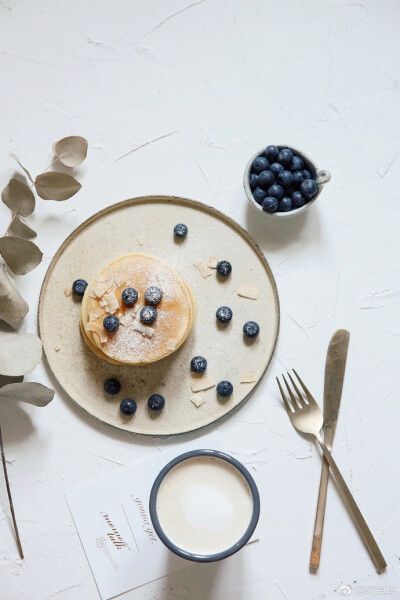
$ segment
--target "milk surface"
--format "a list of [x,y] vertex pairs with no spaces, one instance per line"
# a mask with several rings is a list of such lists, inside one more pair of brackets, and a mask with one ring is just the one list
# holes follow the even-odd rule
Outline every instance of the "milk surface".
[[250,522],[253,509],[253,501],[250,489],[245,479],[237,469],[229,463],[219,458],[201,456],[185,460],[172,469],[165,477],[160,486],[157,497],[157,513],[162,528],[171,541],[180,548],[195,554],[213,554],[228,549],[240,539],[245,532]]

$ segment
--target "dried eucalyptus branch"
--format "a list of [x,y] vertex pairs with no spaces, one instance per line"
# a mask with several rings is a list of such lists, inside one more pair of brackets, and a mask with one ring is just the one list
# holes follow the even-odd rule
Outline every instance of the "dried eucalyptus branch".
[[10,509],[12,517],[13,525],[18,549],[21,560],[23,560],[24,556],[21,542],[17,525],[10,487],[9,482],[5,457],[2,437],[1,426],[0,427],[0,448],[4,474],[6,485],[9,502]]
[[[24,167],[16,156],[12,155],[31,182],[31,188],[19,179],[11,178],[1,195],[3,203],[11,210],[12,218],[4,234],[0,239],[0,254],[2,261],[0,267],[0,402],[21,401],[41,407],[45,406],[54,398],[54,390],[39,383],[22,381],[24,375],[31,372],[39,363],[42,357],[42,343],[36,335],[16,332],[7,325],[8,329],[3,330],[6,323],[20,322],[30,309],[20,294],[8,270],[17,275],[24,275],[38,266],[42,259],[42,253],[36,244],[30,240],[36,237],[36,232],[23,220],[34,212],[36,200],[32,189],[35,188],[37,195],[44,200],[64,201],[80,191],[81,184],[69,174],[59,171],[47,171],[58,161],[65,166],[71,168],[80,164],[86,159],[88,144],[84,138],[77,136],[71,136],[55,142],[53,149],[55,157],[45,171],[33,179],[29,171]],[[12,518],[20,557],[24,558],[16,521],[7,471],[0,427],[0,447],[4,473]]]

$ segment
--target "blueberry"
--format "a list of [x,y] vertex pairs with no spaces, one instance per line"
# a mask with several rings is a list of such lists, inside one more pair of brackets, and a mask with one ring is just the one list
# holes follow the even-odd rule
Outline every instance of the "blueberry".
[[233,385],[228,381],[224,380],[224,381],[219,382],[216,389],[217,389],[217,394],[220,396],[225,398],[230,396],[233,392]]
[[266,158],[271,162],[275,161],[277,159],[279,152],[278,146],[270,145],[265,149],[264,155],[265,153]]
[[306,179],[312,179],[312,177],[310,171],[306,169],[304,169],[303,172],[303,180]]
[[257,174],[253,173],[251,173],[249,179],[249,183],[251,190],[252,190],[256,189],[259,183],[259,177]]
[[191,372],[192,371],[196,373],[202,373],[206,370],[207,366],[207,361],[204,357],[200,356],[197,356],[193,358],[192,359],[190,364],[191,368]]
[[305,179],[301,185],[300,188],[301,193],[307,198],[309,199],[313,197],[316,193],[318,188],[316,181],[315,181],[311,179]]
[[230,262],[224,260],[217,263],[217,273],[221,276],[225,277],[229,276],[232,270],[232,266]]
[[279,202],[278,201],[275,197],[267,196],[264,200],[262,204],[262,208],[266,211],[272,213],[277,211],[279,206]]
[[122,300],[125,304],[130,306],[135,304],[138,299],[138,293],[135,288],[128,287],[123,290],[121,296]]
[[298,208],[304,205],[305,201],[305,199],[301,193],[302,192],[296,191],[291,195],[291,197],[292,203],[295,208]]
[[300,187],[301,184],[304,180],[305,179],[303,171],[299,170],[301,171],[294,171],[293,174],[293,182],[296,187]]
[[261,204],[266,195],[266,194],[265,190],[260,187],[257,187],[253,192],[253,196],[255,200],[258,204]]
[[293,153],[290,149],[286,148],[283,148],[279,153],[278,155],[277,162],[281,164],[286,167],[287,167],[292,163],[293,157]]
[[105,380],[104,385],[104,390],[107,394],[114,395],[118,394],[119,393],[121,388],[121,384],[119,380],[115,378],[109,378]]
[[103,320],[103,326],[106,331],[110,332],[114,332],[118,330],[120,324],[119,320],[116,316],[112,315],[107,315]]
[[73,282],[72,287],[73,293],[78,296],[83,296],[88,284],[85,280],[81,279],[78,279]]
[[278,182],[281,186],[288,187],[292,185],[293,183],[293,175],[290,171],[286,170],[282,170],[284,171],[280,171],[277,178]]
[[280,185],[274,184],[268,189],[268,196],[271,196],[277,198],[278,200],[282,199],[284,195],[284,191],[282,187]]
[[165,405],[165,400],[163,396],[159,394],[154,394],[149,397],[148,401],[148,405],[149,409],[156,411],[158,411],[162,410]]
[[122,400],[120,404],[120,411],[123,415],[127,416],[131,416],[136,412],[137,406],[136,402],[132,399],[127,398],[127,399]]
[[217,309],[216,313],[216,317],[221,323],[225,323],[230,321],[232,319],[233,313],[231,309],[226,306],[222,306]]
[[180,239],[185,239],[188,233],[188,227],[184,224],[180,223],[174,226],[174,236]]
[[286,196],[287,197],[282,198],[279,203],[279,212],[287,212],[292,210],[292,202],[291,198]]
[[258,156],[254,161],[252,165],[252,169],[254,173],[259,174],[260,172],[269,168],[269,162],[266,158],[262,156]]
[[144,306],[140,311],[140,319],[142,323],[147,324],[153,324],[157,317],[157,312],[155,308],[151,306]]
[[266,171],[262,171],[258,177],[259,179],[259,184],[261,187],[266,189],[275,182],[275,177],[273,173],[269,170],[264,170]]
[[246,336],[250,338],[254,338],[258,336],[260,329],[259,325],[256,322],[252,321],[247,321],[243,326],[243,332]]
[[300,170],[304,169],[304,162],[302,158],[300,156],[294,155],[290,167],[291,170],[294,171]]
[[154,286],[150,286],[152,287],[147,288],[144,295],[145,297],[146,302],[150,305],[155,306],[159,304],[162,298],[162,292],[159,287]]
[[270,170],[276,177],[280,171],[284,170],[284,167],[280,164],[276,162],[272,164],[271,163]]

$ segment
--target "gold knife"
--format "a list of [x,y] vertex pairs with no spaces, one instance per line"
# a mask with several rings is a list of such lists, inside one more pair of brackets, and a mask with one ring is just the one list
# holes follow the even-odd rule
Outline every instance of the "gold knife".
[[[325,369],[324,396],[324,422],[323,426],[324,436],[324,440],[330,450],[331,449],[335,433],[341,399],[349,341],[350,333],[344,329],[340,329],[335,332],[330,341],[327,353]],[[319,492],[310,562],[310,572],[316,572],[319,566],[324,522],[327,490],[329,475],[329,464],[324,457],[322,464]]]

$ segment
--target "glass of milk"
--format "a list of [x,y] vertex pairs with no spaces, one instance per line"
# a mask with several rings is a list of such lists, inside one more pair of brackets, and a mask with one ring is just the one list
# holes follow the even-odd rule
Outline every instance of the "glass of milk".
[[247,469],[233,457],[217,450],[204,449],[187,452],[170,461],[160,472],[153,485],[150,496],[150,515],[155,529],[162,542],[174,553],[189,560],[200,562],[208,562],[217,561],[232,555],[243,547],[251,537],[257,524],[260,511],[259,495],[255,482]]

